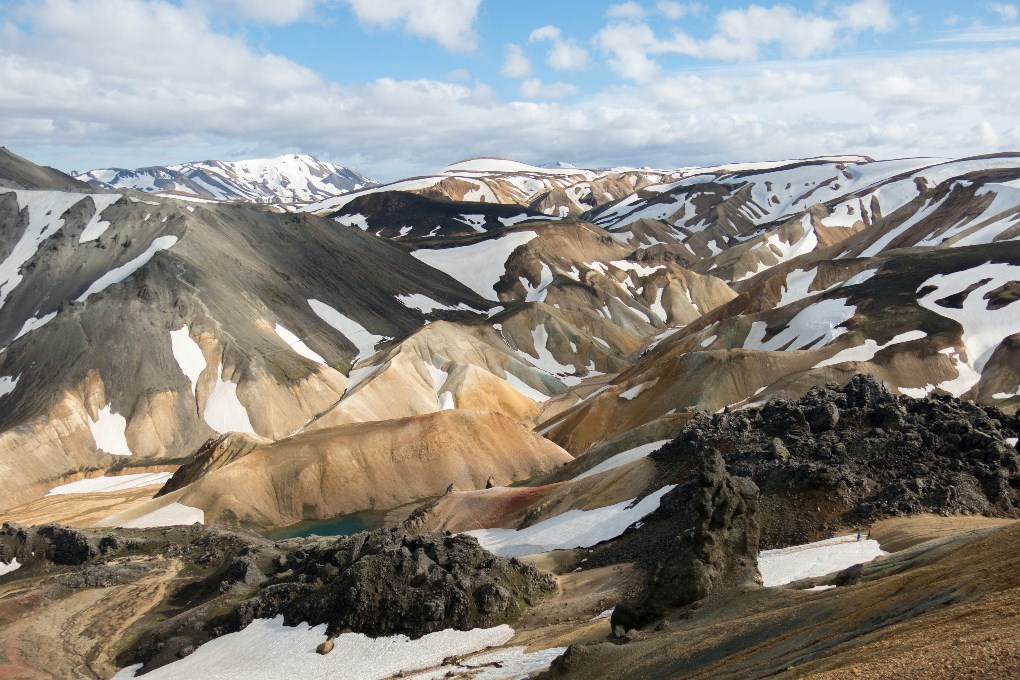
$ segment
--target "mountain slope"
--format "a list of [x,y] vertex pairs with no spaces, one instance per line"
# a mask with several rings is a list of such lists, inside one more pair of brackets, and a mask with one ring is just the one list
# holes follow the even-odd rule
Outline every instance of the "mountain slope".
[[333,165],[305,155],[290,154],[274,158],[237,161],[202,161],[170,166],[155,166],[131,170],[118,168],[89,170],[75,176],[95,188],[112,190],[129,189],[172,196],[189,197],[211,200],[282,204],[318,201],[373,185],[372,181],[350,169]]

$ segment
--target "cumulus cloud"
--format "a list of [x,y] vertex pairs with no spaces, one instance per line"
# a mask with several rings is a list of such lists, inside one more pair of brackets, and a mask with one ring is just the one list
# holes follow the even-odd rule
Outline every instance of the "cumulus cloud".
[[644,18],[647,14],[646,9],[636,2],[631,1],[612,5],[607,10],[606,15],[611,18],[618,19],[639,19]]
[[477,46],[478,37],[474,28],[481,0],[361,0],[344,0],[359,21],[365,25],[389,29],[402,26],[405,32],[422,38],[434,40],[447,50],[461,52],[473,51]]
[[501,72],[505,77],[518,79],[527,77],[531,72],[532,66],[531,62],[524,53],[521,46],[514,44],[507,44],[505,47],[505,54],[504,63]]
[[688,3],[681,2],[677,2],[673,0],[660,0],[656,5],[656,11],[665,17],[669,20],[674,21],[690,16],[696,16],[702,14],[705,10],[705,6],[699,3],[692,2]]
[[660,40],[646,24],[619,22],[616,48],[634,42],[644,47],[617,64],[641,76],[585,94],[569,84],[522,78],[518,101],[506,101],[482,83],[379,79],[355,85],[338,84],[287,59],[252,47],[241,35],[223,35],[196,6],[129,0],[41,0],[21,5],[17,24],[0,22],[0,124],[6,145],[32,159],[67,169],[119,165],[128,167],[206,158],[233,158],[291,151],[312,153],[383,179],[431,172],[462,156],[500,155],[537,163],[560,158],[582,165],[650,165],[662,167],[837,153],[862,153],[878,157],[913,155],[957,156],[1004,150],[1020,143],[1020,130],[1013,112],[1020,108],[1020,72],[995,66],[1020,62],[1020,50],[999,42],[968,45],[941,54],[930,48],[887,55],[858,53],[821,59],[716,64],[711,69],[672,71],[649,59]]
[[1020,15],[1017,5],[1012,3],[991,3],[987,5],[987,9],[998,16],[1002,21],[1009,22],[1016,21]]
[[529,42],[551,42],[552,45],[546,59],[548,65],[557,70],[583,70],[587,68],[589,55],[587,51],[583,48],[573,39],[564,38],[560,29],[556,26],[546,25],[532,31],[529,37]]
[[596,44],[609,54],[609,65],[618,75],[638,82],[646,82],[660,71],[652,56],[660,54],[681,54],[703,59],[727,61],[750,61],[759,59],[764,48],[775,46],[787,57],[806,58],[829,53],[863,31],[889,31],[897,24],[886,0],[859,0],[853,4],[837,7],[835,15],[827,17],[803,12],[786,5],[763,6],[751,5],[742,9],[726,9],[717,15],[715,33],[706,39],[699,40],[678,29],[665,38],[658,37],[647,24],[635,21],[612,23],[601,30],[595,37]]

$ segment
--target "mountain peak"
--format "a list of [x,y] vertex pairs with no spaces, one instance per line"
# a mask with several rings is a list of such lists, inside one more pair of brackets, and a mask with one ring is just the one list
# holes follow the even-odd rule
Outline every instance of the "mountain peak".
[[210,160],[167,166],[154,166],[135,169],[111,168],[91,170],[75,176],[96,188],[115,189],[129,189],[166,195],[226,201],[246,201],[269,204],[303,203],[322,200],[377,184],[356,171],[329,163],[304,154],[284,154],[277,157],[229,161]]

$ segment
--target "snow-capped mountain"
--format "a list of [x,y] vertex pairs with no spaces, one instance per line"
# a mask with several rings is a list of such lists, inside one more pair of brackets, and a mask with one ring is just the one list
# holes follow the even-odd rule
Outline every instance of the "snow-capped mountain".
[[288,154],[273,158],[233,161],[212,160],[168,166],[156,166],[134,169],[111,168],[90,170],[75,176],[95,188],[108,190],[131,189],[165,195],[225,201],[243,201],[272,204],[300,203],[323,200],[349,192],[374,186],[375,182],[348,168],[334,165],[306,155]]

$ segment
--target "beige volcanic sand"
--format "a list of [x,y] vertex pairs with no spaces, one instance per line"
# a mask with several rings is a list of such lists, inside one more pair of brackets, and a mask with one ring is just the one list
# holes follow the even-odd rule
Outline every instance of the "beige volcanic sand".
[[[329,518],[368,509],[385,510],[419,499],[442,495],[450,483],[462,489],[482,489],[491,475],[497,484],[506,484],[554,469],[572,460],[568,453],[509,418],[500,414],[456,410],[388,421],[355,424],[307,432],[255,449],[252,453],[212,472],[172,496],[172,501],[204,510],[207,523],[239,521],[264,526],[286,525],[305,519]],[[171,495],[152,502],[154,508]]]
[[15,508],[0,514],[0,522],[10,521],[25,525],[39,525],[49,523],[55,523],[79,527],[93,527],[105,517],[127,511],[145,504],[157,493],[161,485],[151,485],[117,492],[74,494],[47,496]]
[[131,632],[134,625],[168,596],[184,565],[176,559],[151,559],[149,571],[135,582],[103,588],[72,590],[54,583],[54,579],[46,577],[24,581],[13,579],[0,586],[0,678],[25,680],[48,679],[74,680],[112,677],[119,669],[114,661],[120,641]]
[[[765,589],[710,599],[691,619],[672,621],[665,632],[642,631],[633,642],[623,645],[604,643],[583,648],[557,677],[698,678],[1016,678],[1020,672],[1020,533],[1018,522],[999,528],[970,529],[989,522],[974,518],[943,518],[925,516],[878,523],[874,535],[895,542],[913,543],[925,537],[965,531],[919,544],[865,566],[864,582],[818,593],[785,588]],[[608,634],[608,622],[602,622],[604,634]]]

